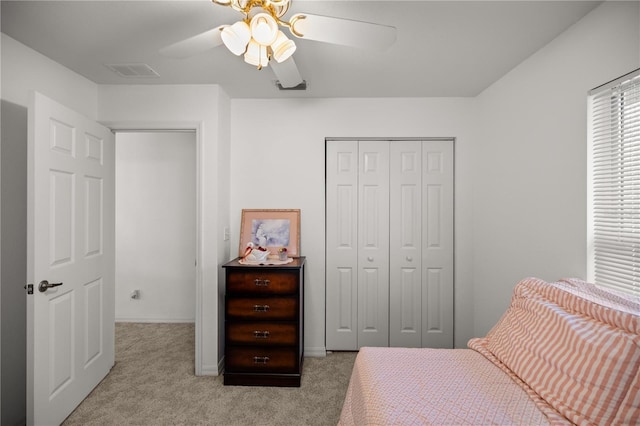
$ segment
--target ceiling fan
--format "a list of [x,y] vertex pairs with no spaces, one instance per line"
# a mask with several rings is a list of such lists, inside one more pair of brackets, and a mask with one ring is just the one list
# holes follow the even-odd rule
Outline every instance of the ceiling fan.
[[172,57],[182,58],[198,54],[223,44],[234,54],[238,56],[243,55],[246,62],[260,69],[271,64],[279,85],[285,88],[294,88],[304,82],[292,56],[296,49],[294,41],[288,38],[280,28],[285,28],[294,36],[298,38],[354,47],[381,50],[385,50],[396,41],[396,27],[354,20],[303,13],[296,13],[287,20],[283,17],[289,9],[292,0],[211,0],[214,4],[233,8],[244,15],[243,19],[232,24],[225,24],[160,49],[161,54]]

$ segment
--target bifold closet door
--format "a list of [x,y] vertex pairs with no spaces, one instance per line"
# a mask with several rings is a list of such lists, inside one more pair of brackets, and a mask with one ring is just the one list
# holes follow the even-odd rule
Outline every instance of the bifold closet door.
[[389,141],[341,141],[327,143],[327,191],[326,195],[327,233],[327,313],[326,317],[327,335],[327,347],[336,350],[353,350],[363,346],[388,346],[389,332],[388,310],[389,302],[389,271],[388,267],[389,245],[389,188],[388,184],[389,162]]
[[354,350],[366,346],[453,347],[453,144],[452,140],[370,141],[349,141],[327,141],[326,182],[326,344],[328,350]]
[[426,141],[394,141],[390,143],[390,280],[390,347],[428,347],[449,348],[453,347],[453,179],[453,141],[430,140]]
[[326,147],[326,331],[326,347],[335,350],[356,350],[358,340],[357,317],[358,251],[358,232],[357,228],[358,208],[358,141],[328,141]]
[[390,144],[390,258],[390,346],[403,347],[422,347],[422,266],[422,141],[395,141]]
[[452,140],[423,141],[422,152],[422,299],[422,347],[443,348],[452,348],[454,341],[454,148]]
[[357,296],[358,342],[357,347],[370,346],[389,346],[389,167],[389,141],[359,141],[358,146],[359,156],[357,241],[358,261],[358,292]]

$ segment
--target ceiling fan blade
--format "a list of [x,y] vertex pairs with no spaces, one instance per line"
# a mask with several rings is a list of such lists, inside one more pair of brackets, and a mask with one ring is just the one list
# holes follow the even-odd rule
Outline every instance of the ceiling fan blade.
[[193,36],[160,49],[160,53],[166,56],[178,58],[184,58],[196,55],[218,46],[222,44],[221,31],[226,25],[223,25]]
[[396,42],[396,31],[395,27],[360,21],[302,13],[291,16],[291,33],[300,38],[336,44],[383,51]]
[[270,61],[269,65],[271,66],[280,84],[284,88],[292,88],[304,82],[302,78],[293,57],[291,57],[280,63],[274,60]]

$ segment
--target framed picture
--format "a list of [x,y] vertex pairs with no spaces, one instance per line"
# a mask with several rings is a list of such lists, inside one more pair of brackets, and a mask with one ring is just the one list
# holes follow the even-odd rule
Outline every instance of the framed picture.
[[300,255],[300,209],[243,209],[242,212],[239,245],[239,256],[242,256],[248,243],[251,242],[256,246],[261,246],[268,249],[271,254],[278,254],[281,248],[286,250],[289,257],[296,257]]

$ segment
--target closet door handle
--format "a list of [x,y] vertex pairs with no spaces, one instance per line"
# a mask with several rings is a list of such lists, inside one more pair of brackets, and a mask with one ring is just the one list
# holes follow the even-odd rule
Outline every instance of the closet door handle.
[[410,262],[414,259],[410,256],[407,256],[406,259],[409,263]]
[[367,260],[370,262],[373,262],[374,260],[374,258],[370,256],[368,258],[367,256]]

